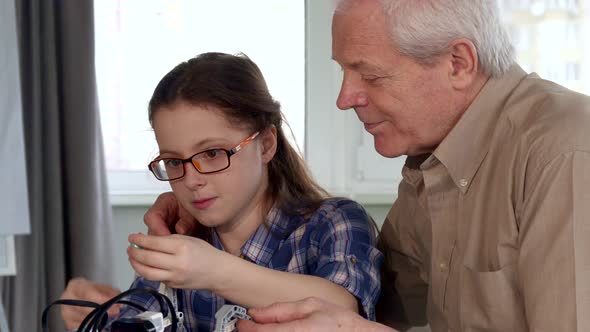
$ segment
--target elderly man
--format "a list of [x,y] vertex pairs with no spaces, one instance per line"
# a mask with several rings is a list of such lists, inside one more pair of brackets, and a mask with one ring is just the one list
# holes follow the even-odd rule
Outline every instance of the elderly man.
[[[402,328],[429,322],[433,331],[590,331],[590,179],[590,98],[526,73],[514,63],[512,50],[505,32],[500,26],[496,2],[491,0],[354,0],[342,2],[333,18],[333,56],[343,69],[344,78],[337,104],[340,109],[354,108],[366,130],[374,136],[375,149],[385,157],[408,156],[396,200],[382,228],[381,236],[388,262],[382,281],[381,322]],[[311,323],[318,330],[336,329],[338,325],[363,331],[380,328],[314,302],[280,305],[252,312],[255,320],[262,322],[283,322],[283,327],[301,327]],[[246,322],[244,331],[267,331],[253,326]]]
[[[513,60],[513,52],[505,32],[500,26],[497,6],[494,0],[346,0],[340,3],[333,19],[333,58],[343,68],[344,78],[337,104],[342,109],[353,108],[366,130],[374,136],[375,150],[385,157],[408,155],[397,197],[382,229],[381,241],[387,260],[383,278],[379,321],[399,329],[429,323],[433,331],[590,331],[590,176],[590,98],[524,72]],[[255,321],[240,321],[240,331],[329,331],[338,329],[350,331],[392,331],[387,326],[364,320],[350,311],[313,299],[249,310]],[[146,215],[146,223],[153,234],[167,234],[170,227],[180,233],[188,233],[195,225],[192,219],[178,219],[175,199],[169,194],[164,194]]]

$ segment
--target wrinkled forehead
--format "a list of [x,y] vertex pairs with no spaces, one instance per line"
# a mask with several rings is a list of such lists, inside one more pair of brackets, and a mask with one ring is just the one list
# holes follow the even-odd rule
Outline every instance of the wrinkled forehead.
[[333,2],[334,14],[345,14],[349,12],[352,12],[359,9],[384,9],[382,1],[378,0],[332,0]]
[[348,0],[349,5],[345,6],[334,12],[332,23],[332,33],[340,35],[348,35],[359,38],[364,38],[383,34],[387,34],[388,28],[386,22],[386,17],[380,2],[376,0],[354,1]]
[[383,12],[379,3],[375,0],[373,5],[368,3],[364,4],[365,1],[356,1],[347,11],[335,12],[332,24],[332,58],[342,65],[350,61],[356,62],[360,59],[352,59],[355,58],[364,58],[372,56],[376,56],[385,49],[392,45],[392,43]]

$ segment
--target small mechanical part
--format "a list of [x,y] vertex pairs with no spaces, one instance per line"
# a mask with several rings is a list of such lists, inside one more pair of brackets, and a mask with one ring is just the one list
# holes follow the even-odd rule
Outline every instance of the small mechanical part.
[[251,320],[251,317],[247,314],[247,310],[240,306],[234,305],[230,305],[226,304],[219,309],[215,315],[216,321],[216,325],[215,332],[232,332],[237,331],[237,324],[238,320],[243,319]]

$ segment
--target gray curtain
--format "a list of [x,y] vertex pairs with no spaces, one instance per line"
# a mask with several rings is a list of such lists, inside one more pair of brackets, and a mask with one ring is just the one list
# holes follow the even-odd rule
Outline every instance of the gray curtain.
[[[111,206],[108,202],[95,79],[94,50],[93,0],[0,0],[5,1],[16,1],[16,13],[19,38],[20,66],[23,106],[23,116],[31,223],[31,235],[16,237],[17,276],[3,278],[1,286],[2,298],[12,332],[25,332],[40,331],[41,312],[47,304],[59,298],[68,279],[77,276],[83,276],[92,280],[108,283],[112,282],[110,265],[112,242]],[[51,331],[63,331],[61,323],[53,316]]]

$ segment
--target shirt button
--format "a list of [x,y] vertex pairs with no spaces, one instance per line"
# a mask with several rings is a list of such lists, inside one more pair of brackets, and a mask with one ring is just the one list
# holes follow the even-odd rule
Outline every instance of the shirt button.
[[439,267],[442,272],[446,271],[447,267],[447,264],[443,262],[441,262],[440,264],[439,262]]
[[357,263],[357,259],[354,255],[350,255],[349,258],[350,262],[354,265]]
[[466,187],[468,184],[468,180],[466,179],[460,179],[459,181],[459,185],[462,187]]

